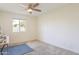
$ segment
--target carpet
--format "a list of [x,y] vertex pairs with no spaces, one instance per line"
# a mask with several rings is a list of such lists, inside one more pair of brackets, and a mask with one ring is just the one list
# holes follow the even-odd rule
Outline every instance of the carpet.
[[27,45],[25,44],[21,44],[19,45],[13,46],[6,48],[4,48],[3,53],[3,55],[21,55],[26,54],[33,51],[34,50]]

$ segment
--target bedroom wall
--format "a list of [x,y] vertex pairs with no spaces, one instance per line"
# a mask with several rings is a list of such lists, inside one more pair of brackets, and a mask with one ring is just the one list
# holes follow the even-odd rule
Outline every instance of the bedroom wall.
[[[13,13],[0,11],[0,24],[2,28],[2,32],[5,34],[8,34],[10,38],[10,43],[17,43],[24,42],[30,40],[36,39],[36,21],[35,17],[25,16],[26,15],[15,14]],[[12,19],[15,18],[24,19],[26,22],[25,29],[27,30],[25,32],[13,33],[12,30]]]
[[45,42],[59,47],[67,49],[73,51],[77,53],[79,53],[79,45],[78,47],[79,43],[79,4],[71,4],[57,9],[55,10],[51,9],[53,10],[49,12],[44,14],[39,17],[38,18],[38,39]]

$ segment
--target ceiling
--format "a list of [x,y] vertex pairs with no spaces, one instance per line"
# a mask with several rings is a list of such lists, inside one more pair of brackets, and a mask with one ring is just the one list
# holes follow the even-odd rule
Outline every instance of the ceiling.
[[[47,12],[51,10],[54,10],[55,9],[63,6],[67,4],[65,3],[66,4],[62,3],[39,3],[41,4],[37,7],[43,11],[41,12],[35,12],[34,10],[32,14],[29,14],[22,6],[21,7],[22,3],[0,3],[0,10],[2,11],[6,11],[19,14],[26,15],[38,16]],[[29,4],[27,3],[26,3],[27,5]]]

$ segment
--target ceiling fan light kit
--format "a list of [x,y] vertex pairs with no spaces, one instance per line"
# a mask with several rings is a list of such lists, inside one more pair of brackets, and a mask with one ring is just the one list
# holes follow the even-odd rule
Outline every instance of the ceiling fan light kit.
[[26,10],[31,14],[33,10],[31,9]]

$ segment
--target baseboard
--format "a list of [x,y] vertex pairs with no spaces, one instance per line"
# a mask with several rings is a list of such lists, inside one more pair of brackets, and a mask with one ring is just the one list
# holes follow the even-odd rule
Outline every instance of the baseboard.
[[38,40],[36,39],[31,40],[22,42],[14,43],[10,43],[9,46],[20,45],[18,44],[30,43]]

